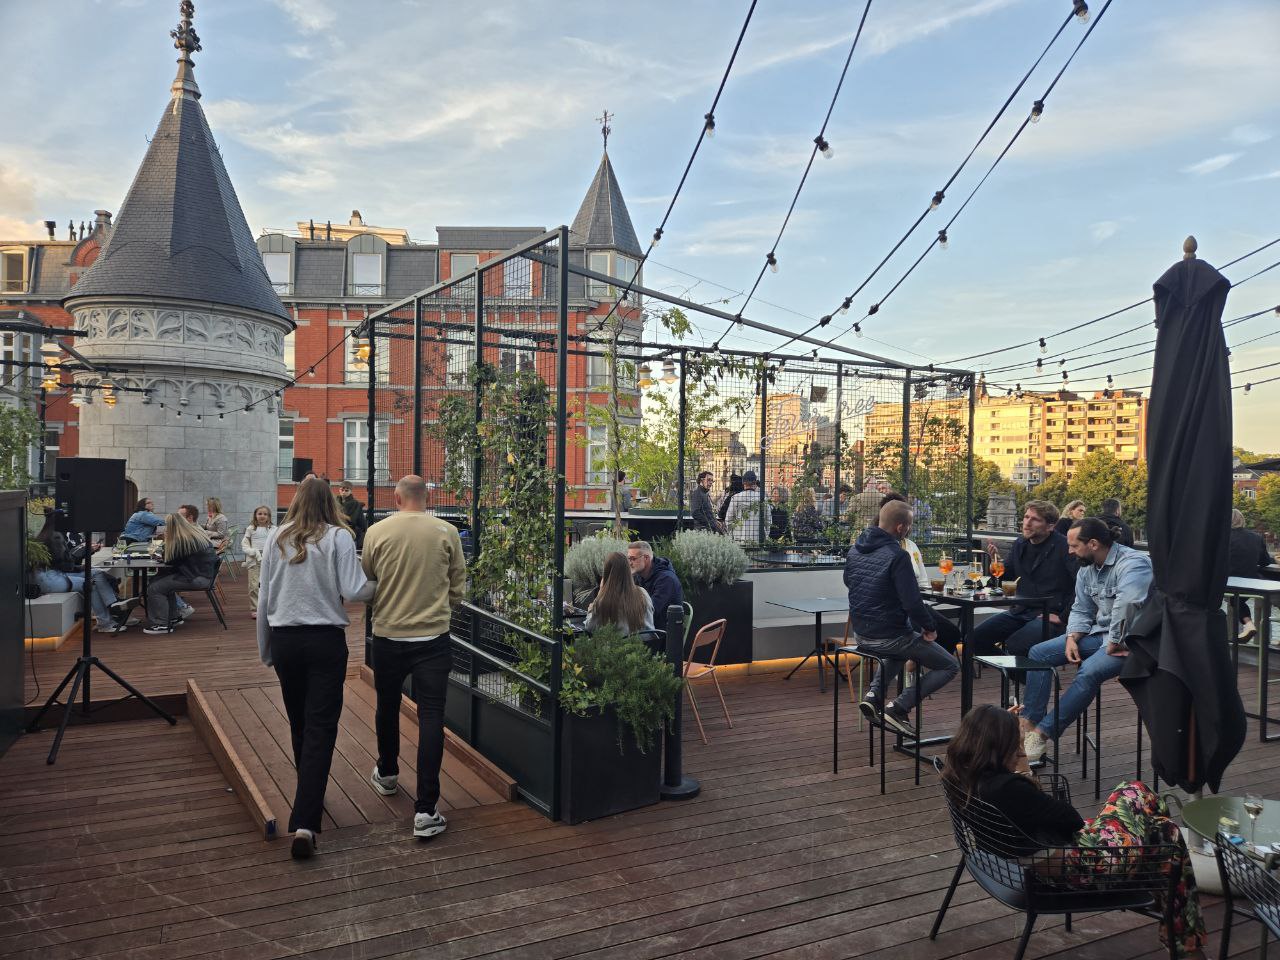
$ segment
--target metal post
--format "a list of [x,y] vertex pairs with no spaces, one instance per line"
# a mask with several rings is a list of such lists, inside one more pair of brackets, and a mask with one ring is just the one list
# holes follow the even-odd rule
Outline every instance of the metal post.
[[[562,803],[561,778],[562,752],[561,748],[563,713],[560,702],[563,667],[563,640],[558,629],[553,639],[554,645],[552,649],[549,681],[550,693],[551,745],[551,782],[549,804],[550,819],[554,822],[560,820]],[[472,697],[474,702],[474,691]]]
[[[369,345],[367,380],[367,404],[368,410],[366,424],[368,443],[366,455],[366,528],[373,526],[375,516],[376,476],[375,470],[376,432],[376,382],[377,350],[374,332],[376,321],[369,317],[367,308],[363,329]],[[365,639],[364,660],[365,666],[372,666],[372,605],[365,605]],[[347,362],[344,356],[341,362]]]
[[[482,475],[484,463],[481,444],[477,441],[472,466],[471,516],[470,520],[472,557],[478,557],[480,552],[482,531],[481,498]],[[475,287],[473,328],[475,364],[478,370],[485,365],[484,351],[483,294],[478,267],[473,273]],[[483,416],[483,386],[481,377],[474,376],[474,411],[475,427],[478,432]]]
[[833,485],[832,516],[833,523],[840,517],[841,462],[843,454],[843,399],[842,395],[843,377],[843,366],[842,362],[836,362],[836,410],[835,455]]
[[906,369],[904,373],[902,396],[902,460],[901,464],[902,482],[901,492],[905,495],[909,494],[911,479],[911,389],[911,369]]
[[[661,790],[662,799],[674,800],[691,799],[700,793],[700,784],[696,779],[684,775],[682,768],[682,724],[683,686],[676,693],[675,713],[671,726],[664,734],[664,772]],[[666,612],[666,656],[677,677],[683,677],[684,637],[684,610],[682,606],[671,605]]]
[[968,544],[972,548],[973,532],[973,512],[972,505],[974,481],[974,456],[973,445],[976,397],[976,385],[975,378],[970,374],[969,381],[967,452],[966,479],[965,514],[965,533]]
[[412,473],[421,476],[422,470],[423,370],[423,308],[421,298],[414,298],[414,309],[413,354],[414,358],[413,385],[414,394],[412,409]]
[[759,438],[760,468],[758,477],[759,489],[759,500],[757,516],[759,536],[759,543],[763,544],[767,537],[768,531],[764,522],[766,497],[766,473],[765,464],[767,447],[768,411],[768,366],[767,361],[760,371],[760,434]]
[[678,419],[677,454],[678,458],[677,469],[677,515],[676,532],[682,528],[684,518],[686,477],[685,471],[687,399],[686,395],[687,377],[686,369],[687,353],[683,348],[679,354],[680,369],[679,374]]
[[[567,226],[561,226],[558,239],[559,269],[557,294],[558,298],[558,327],[556,365],[556,398],[555,479],[552,609],[553,635],[559,641],[562,636],[565,536],[566,456],[568,422],[567,365],[569,329],[568,310],[569,239]],[[616,366],[617,358],[615,353],[613,360]]]
[[46,481],[47,439],[47,391],[41,386],[39,393],[38,409],[39,413],[39,427],[40,433],[38,451],[37,480],[42,484]]

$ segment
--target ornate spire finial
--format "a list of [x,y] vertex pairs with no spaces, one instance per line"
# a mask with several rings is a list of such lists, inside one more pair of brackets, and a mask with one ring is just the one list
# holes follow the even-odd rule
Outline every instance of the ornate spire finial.
[[202,49],[199,37],[192,25],[192,21],[194,14],[194,3],[190,0],[181,0],[179,5],[181,18],[177,27],[169,32],[174,41],[175,48],[182,52],[184,57],[189,58],[189,55]]
[[180,22],[170,33],[175,47],[179,52],[177,74],[171,88],[176,113],[177,102],[186,95],[196,99],[200,99],[200,92],[194,77],[194,70],[191,54],[202,49],[200,39],[192,24],[194,13],[194,3],[190,0],[180,0]]
[[604,150],[607,152],[607,143],[611,130],[610,121],[616,116],[610,113],[605,109],[600,117],[595,118],[597,122],[601,122],[601,130]]
[[1188,236],[1184,242],[1183,247],[1183,259],[1195,259],[1198,246],[1197,242],[1194,236]]

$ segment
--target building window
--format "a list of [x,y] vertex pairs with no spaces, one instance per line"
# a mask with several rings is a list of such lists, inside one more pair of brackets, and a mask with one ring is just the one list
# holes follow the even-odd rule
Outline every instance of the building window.
[[279,422],[278,469],[278,480],[282,482],[291,481],[295,448],[295,422],[292,418],[282,417]]
[[273,289],[279,294],[286,295],[292,292],[291,275],[291,257],[289,253],[274,252],[262,254],[264,265]]
[[[390,348],[393,341],[385,339],[379,339],[373,357],[377,383],[386,384],[390,382]],[[344,383],[368,384],[368,369],[355,369],[356,357],[348,344],[344,353]]]
[[[368,480],[367,461],[369,439],[367,421],[363,418],[344,420],[344,446],[343,477],[349,480]],[[389,422],[385,420],[376,420],[375,425],[376,438],[374,451],[375,469],[375,480],[383,482],[389,480],[388,450]]]
[[21,293],[26,292],[26,250],[7,250],[0,253],[0,293]]
[[[607,387],[609,383],[609,372],[610,364],[608,356],[609,340],[593,338],[588,342],[588,347],[591,352],[588,357],[587,386],[592,387]],[[634,340],[620,338],[618,344],[617,372],[619,390],[634,390],[637,386],[637,362],[634,357],[638,347]]]
[[54,429],[48,429],[44,435],[44,460],[43,475],[40,479],[45,482],[53,482],[56,478],[55,464],[60,452],[60,443],[61,431]]
[[0,383],[9,387],[15,387],[20,390],[30,389],[39,369],[20,365],[33,360],[33,336],[29,334],[3,333],[0,338]]
[[586,465],[586,484],[601,486],[608,483],[607,456],[607,427],[602,425],[587,426]]
[[[447,383],[453,386],[464,385],[469,382],[471,369],[475,364],[475,350],[470,344],[459,342],[447,342],[446,347],[446,375]],[[450,332],[449,336],[458,336],[461,332]]]
[[356,296],[381,296],[383,291],[382,276],[382,254],[364,254],[356,253],[351,255],[352,269],[351,295]]
[[[594,252],[588,254],[588,269],[596,273],[605,274],[610,274],[609,264],[610,258],[607,252]],[[587,296],[599,299],[607,298],[610,294],[610,288],[606,282],[593,278],[588,278],[587,285]]]
[[504,337],[499,348],[499,370],[505,374],[513,374],[519,371],[536,371],[536,352],[534,348],[534,341],[525,338],[513,337]]
[[294,375],[296,366],[295,347],[296,330],[285,335],[283,339],[283,359],[287,374]]
[[503,262],[503,296],[507,298],[524,298],[532,295],[532,263],[523,256]]
[[[632,258],[617,254],[615,258],[616,264],[615,275],[623,288],[634,280],[639,283],[637,276],[638,261]],[[627,302],[639,302],[639,295],[633,290],[626,295]]]

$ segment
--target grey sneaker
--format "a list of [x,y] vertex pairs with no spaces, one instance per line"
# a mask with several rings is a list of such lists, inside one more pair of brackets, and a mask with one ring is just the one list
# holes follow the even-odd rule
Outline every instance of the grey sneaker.
[[895,703],[891,703],[885,709],[883,715],[883,723],[891,729],[911,737],[915,737],[915,730],[909,712],[901,708]]
[[316,837],[312,831],[300,828],[294,832],[294,836],[291,847],[291,857],[296,860],[309,859],[315,854],[317,847]]
[[1038,729],[1033,729],[1024,735],[1023,749],[1029,763],[1034,763],[1043,759],[1046,751],[1046,741]]
[[195,613],[195,608],[191,606],[187,606],[178,609],[177,613],[178,619],[184,621]]
[[422,839],[433,837],[445,831],[447,824],[446,818],[438,812],[428,813],[416,813],[414,819],[414,825],[413,836]]
[[370,776],[370,782],[374,789],[380,794],[386,796],[391,796],[397,793],[398,775],[381,776],[377,762],[375,760],[375,765]]

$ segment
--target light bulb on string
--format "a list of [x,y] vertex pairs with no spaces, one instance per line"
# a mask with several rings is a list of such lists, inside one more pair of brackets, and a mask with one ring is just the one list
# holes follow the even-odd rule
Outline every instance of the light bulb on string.
[[107,407],[114,407],[117,402],[117,397],[112,393],[105,393],[102,398],[104,403]]
[[944,191],[938,190],[934,194],[930,204],[930,210],[936,210],[942,203],[945,197]]
[[1040,120],[1044,110],[1044,104],[1042,100],[1035,100],[1030,115],[1030,123],[1038,123]]
[[819,327],[825,327],[830,323],[832,318],[831,315],[824,315],[819,319],[818,324]]
[[839,312],[843,314],[847,314],[851,306],[852,301],[852,297],[845,297],[841,306]]
[[834,151],[828,141],[820,134],[814,138],[814,142],[819,150],[826,159],[832,158]]
[[1073,13],[1082,24],[1088,22],[1090,18],[1090,13],[1086,0],[1073,0]]
[[316,377],[316,370],[314,366],[311,366],[308,371],[308,377]]
[[949,240],[946,229],[945,228],[938,231],[938,242],[940,247],[944,250],[948,248]]
[[716,123],[715,118],[713,113],[709,112],[704,115],[704,134],[709,139],[714,138]]
[[1039,340],[1039,349],[1041,354],[1045,354],[1047,351],[1047,344],[1045,338],[1041,337]]
[[52,368],[56,368],[62,362],[61,347],[55,340],[45,340],[41,345],[40,350],[42,362]]
[[1043,369],[1043,359],[1037,357],[1036,364],[1036,369],[1039,374]]
[[658,246],[662,238],[664,230],[660,227],[659,227],[654,230],[651,242],[651,246]]
[[861,338],[863,335],[862,330],[859,323],[855,323],[853,327],[854,332],[856,337]]
[[777,273],[779,269],[777,259],[774,252],[770,251],[766,257],[766,262],[768,266],[773,273]]
[[1243,393],[1246,394],[1250,393],[1252,387],[1252,383],[1246,383],[1243,390]]
[[78,408],[82,407],[85,400],[84,393],[78,388],[74,389],[70,398],[69,402],[73,407]]

